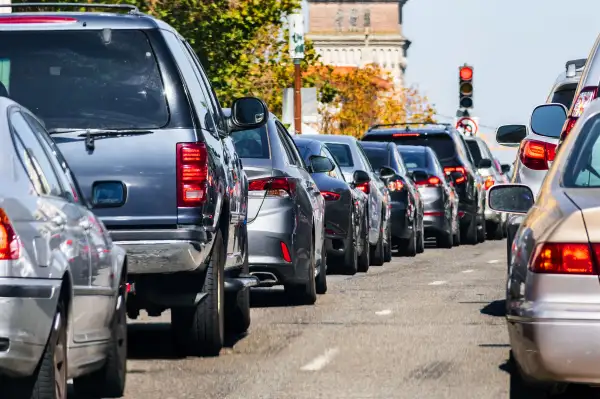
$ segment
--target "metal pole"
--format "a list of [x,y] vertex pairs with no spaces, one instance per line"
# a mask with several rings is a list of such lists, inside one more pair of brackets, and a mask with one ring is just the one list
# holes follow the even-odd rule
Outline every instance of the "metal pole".
[[294,82],[294,126],[295,130],[298,135],[302,134],[302,128],[301,93],[302,81],[300,64],[301,60],[296,58],[294,61],[294,73],[295,77]]

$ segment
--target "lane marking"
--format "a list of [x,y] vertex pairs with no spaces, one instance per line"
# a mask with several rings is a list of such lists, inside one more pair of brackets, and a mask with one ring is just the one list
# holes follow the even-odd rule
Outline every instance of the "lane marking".
[[316,358],[312,361],[301,368],[302,371],[319,371],[329,363],[330,363],[340,350],[337,348],[332,348],[327,350],[326,350],[324,354]]
[[442,285],[448,282],[446,281],[435,281],[428,284],[431,285]]
[[393,312],[392,311],[388,309],[384,309],[386,310],[383,310],[375,312],[375,314],[380,316],[389,315]]
[[462,273],[471,273],[475,271],[471,269],[466,270],[462,271]]
[[495,259],[489,261],[486,263],[490,264],[494,264],[499,262],[499,260]]

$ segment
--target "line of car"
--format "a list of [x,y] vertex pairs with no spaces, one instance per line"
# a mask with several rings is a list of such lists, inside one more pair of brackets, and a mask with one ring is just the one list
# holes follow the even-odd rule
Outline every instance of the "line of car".
[[424,251],[426,238],[434,238],[440,248],[485,241],[487,232],[501,239],[505,221],[486,210],[484,191],[504,178],[502,167],[491,159],[485,142],[459,135],[450,125],[401,128],[376,125],[359,141],[352,137],[320,135],[292,137],[263,101],[252,96],[235,99],[228,110],[222,108],[199,59],[185,39],[170,26],[127,5],[63,4],[59,7],[101,7],[126,13],[64,12],[18,12],[0,16],[0,93],[0,130],[7,145],[1,148],[0,229],[0,383],[8,398],[65,399],[67,380],[72,378],[77,395],[102,398],[123,396],[126,378],[127,318],[136,319],[143,310],[152,318],[170,309],[173,344],[182,355],[219,355],[226,332],[243,335],[250,326],[250,287],[282,285],[293,303],[312,304],[327,291],[327,271],[333,268],[350,275],[391,260],[394,248],[408,257]]

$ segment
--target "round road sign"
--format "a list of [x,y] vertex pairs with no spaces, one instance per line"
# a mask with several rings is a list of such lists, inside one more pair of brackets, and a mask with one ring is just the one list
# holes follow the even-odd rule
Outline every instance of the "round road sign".
[[477,122],[473,119],[469,117],[462,117],[457,121],[456,128],[461,134],[472,136],[476,135],[478,131],[478,126]]

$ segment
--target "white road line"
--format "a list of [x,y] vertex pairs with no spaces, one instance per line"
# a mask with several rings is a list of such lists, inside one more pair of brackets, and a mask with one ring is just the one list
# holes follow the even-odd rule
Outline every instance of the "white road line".
[[448,281],[436,281],[429,283],[429,285],[442,285],[446,283]]
[[384,309],[386,310],[383,310],[375,312],[375,314],[380,316],[389,315],[393,312],[392,311],[388,309]]
[[491,260],[490,260],[486,263],[490,264],[494,264],[499,262],[499,260],[495,259]]
[[475,270],[469,269],[467,270],[462,271],[462,273],[471,273]]
[[340,350],[337,348],[331,348],[326,351],[323,355],[319,356],[312,361],[301,368],[302,371],[319,371],[329,363],[330,363]]

